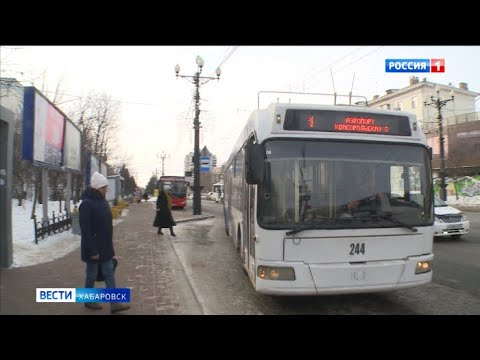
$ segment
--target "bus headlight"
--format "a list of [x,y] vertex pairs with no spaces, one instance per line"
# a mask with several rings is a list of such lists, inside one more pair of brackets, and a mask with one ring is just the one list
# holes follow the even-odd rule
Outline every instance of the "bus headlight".
[[427,272],[431,271],[432,262],[431,260],[429,261],[421,261],[417,262],[416,268],[415,270],[415,274],[427,273]]
[[278,267],[262,266],[258,266],[257,271],[257,276],[262,279],[267,280],[295,280],[295,273],[293,267]]

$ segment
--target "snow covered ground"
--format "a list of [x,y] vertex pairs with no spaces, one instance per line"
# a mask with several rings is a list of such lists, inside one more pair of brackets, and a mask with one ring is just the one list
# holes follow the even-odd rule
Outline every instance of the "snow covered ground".
[[[71,229],[38,240],[38,244],[35,244],[34,225],[31,215],[33,204],[31,201],[25,201],[22,206],[18,206],[18,200],[12,200],[12,224],[13,262],[10,267],[19,267],[28,266],[51,261],[64,256],[80,246],[80,235],[76,235],[72,234]],[[53,210],[57,215],[59,212],[59,202],[49,202],[48,211],[51,216]],[[35,213],[39,221],[43,216],[42,204],[37,204]],[[128,216],[128,209],[122,210],[122,216],[118,219],[113,220],[114,226],[122,221],[125,216]],[[73,203],[70,208],[73,210]]]

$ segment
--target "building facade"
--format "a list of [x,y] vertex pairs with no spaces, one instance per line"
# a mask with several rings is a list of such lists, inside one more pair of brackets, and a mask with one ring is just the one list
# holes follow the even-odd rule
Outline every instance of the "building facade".
[[432,102],[432,97],[447,100],[454,96],[454,101],[449,101],[441,109],[444,141],[445,159],[445,171],[447,176],[452,177],[467,175],[476,175],[480,173],[480,113],[476,112],[475,101],[480,94],[469,90],[467,83],[462,82],[456,87],[429,82],[425,78],[421,81],[416,77],[410,77],[409,85],[401,89],[389,89],[384,96],[376,96],[367,104],[371,107],[411,112],[416,114],[418,122],[425,133],[433,154],[432,164],[434,171],[434,177],[439,176],[440,164],[440,150],[439,115],[437,107],[433,105],[424,106]]
[[453,95],[455,100],[446,104],[442,109],[442,114],[444,118],[451,117],[455,115],[470,114],[475,114],[475,99],[480,93],[469,91],[467,83],[460,82],[457,87],[430,82],[423,78],[420,82],[418,77],[410,77],[410,81],[407,87],[400,89],[388,89],[383,96],[376,96],[368,102],[369,107],[397,110],[411,112],[416,114],[419,124],[425,132],[438,127],[437,120],[438,113],[435,107],[423,105],[431,102],[431,97],[437,97],[437,88],[440,92],[439,94],[441,99],[449,99]]

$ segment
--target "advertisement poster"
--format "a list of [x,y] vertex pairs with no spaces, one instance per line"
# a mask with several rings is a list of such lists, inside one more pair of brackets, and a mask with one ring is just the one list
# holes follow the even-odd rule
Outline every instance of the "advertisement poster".
[[34,132],[33,160],[49,164],[49,165],[62,166],[63,137],[65,122],[65,116],[61,113],[43,97],[37,93],[35,93],[35,109]]
[[100,162],[95,156],[91,155],[90,166],[92,176],[94,172],[100,172]]
[[64,154],[64,166],[69,169],[81,171],[81,135],[80,131],[74,124],[69,121],[66,121],[65,135]]

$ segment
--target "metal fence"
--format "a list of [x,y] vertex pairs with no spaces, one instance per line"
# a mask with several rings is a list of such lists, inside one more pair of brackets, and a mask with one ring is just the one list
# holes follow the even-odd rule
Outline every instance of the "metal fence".
[[467,122],[476,121],[480,120],[480,112],[472,112],[474,113],[469,113],[452,116],[446,117],[444,123],[445,126],[454,125]]
[[[468,113],[457,115],[451,116],[443,115],[443,127],[455,127],[455,125],[472,122],[480,121],[480,112],[471,112],[473,113]],[[431,133],[438,133],[438,129],[439,127],[438,122],[437,115],[434,116],[432,115],[424,121],[422,128],[426,134]]]
[[54,211],[52,211],[52,217],[46,219],[42,218],[39,222],[35,214],[33,217],[35,238],[35,243],[38,244],[39,238],[43,239],[47,236],[54,234],[60,233],[71,228],[72,224],[72,219],[71,214],[67,213],[67,212],[56,215]]

